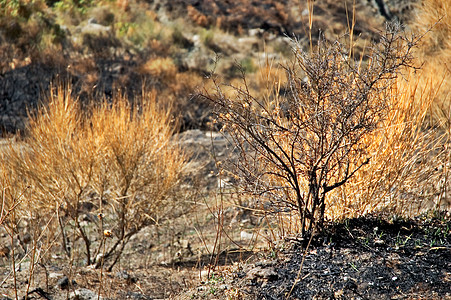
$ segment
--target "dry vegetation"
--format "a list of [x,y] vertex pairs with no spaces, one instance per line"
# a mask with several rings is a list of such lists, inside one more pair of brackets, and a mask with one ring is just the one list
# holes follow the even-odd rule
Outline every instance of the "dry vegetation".
[[428,32],[424,37],[416,55],[418,60],[423,64],[421,73],[417,75],[420,90],[421,89],[428,90],[428,85],[436,86],[441,85],[440,91],[432,95],[433,103],[428,117],[431,126],[439,126],[450,134],[451,106],[450,96],[451,90],[451,83],[450,81],[451,67],[449,62],[451,57],[451,47],[449,39],[451,24],[451,7],[449,2],[445,2],[430,0],[423,3],[418,9],[417,17],[412,25],[414,31],[423,32]]
[[[450,71],[451,51],[449,38],[451,11],[448,1],[425,0],[417,9],[417,21],[411,27],[415,37],[410,38],[396,26],[388,28],[378,43],[370,44],[365,38],[353,36],[356,24],[350,9],[347,30],[350,34],[340,38],[328,31],[323,39],[316,40],[316,30],[321,24],[310,1],[302,30],[310,34],[310,46],[303,40],[292,40],[294,47],[288,63],[268,58],[262,64],[254,55],[240,59],[241,68],[231,67],[231,61],[216,62],[220,75],[229,82],[224,86],[214,73],[209,82],[203,82],[203,72],[215,65],[206,58],[212,49],[225,55],[236,52],[238,38],[226,30],[239,34],[245,32],[241,18],[236,28],[231,17],[212,18],[192,6],[187,7],[187,16],[193,24],[175,23],[172,27],[160,22],[155,14],[143,10],[138,1],[101,1],[109,9],[91,13],[114,29],[110,36],[99,39],[78,39],[73,46],[88,49],[84,55],[69,53],[64,35],[55,19],[24,18],[48,8],[44,1],[0,1],[2,12],[12,22],[0,21],[18,34],[5,37],[13,44],[0,46],[0,51],[8,58],[0,64],[2,74],[43,57],[57,57],[52,63],[66,66],[67,58],[73,59],[67,72],[84,80],[77,92],[98,96],[93,90],[101,84],[100,61],[111,56],[129,61],[128,55],[139,57],[139,63],[129,71],[147,79],[153,90],[131,99],[120,93],[91,102],[78,99],[71,87],[60,84],[50,89],[39,110],[31,111],[26,133],[1,145],[0,176],[1,199],[0,226],[6,233],[10,244],[0,248],[0,258],[11,267],[2,284],[9,278],[14,278],[14,294],[8,290],[9,297],[20,298],[20,282],[16,282],[17,264],[29,261],[25,298],[32,286],[35,269],[56,257],[73,271],[82,265],[96,268],[100,295],[105,281],[104,272],[113,270],[131,239],[144,228],[171,218],[176,210],[186,211],[185,199],[198,191],[184,190],[183,177],[187,164],[185,155],[172,137],[179,128],[176,117],[184,116],[184,129],[199,125],[209,125],[195,113],[205,102],[194,102],[192,95],[195,87],[203,84],[204,92],[201,96],[216,104],[218,121],[215,125],[233,142],[239,155],[226,162],[216,161],[239,185],[219,188],[216,195],[207,194],[202,209],[215,223],[207,238],[195,228],[212,269],[217,263],[226,243],[237,245],[224,222],[229,205],[244,213],[252,211],[258,215],[256,233],[247,243],[250,248],[261,244],[260,233],[266,230],[270,248],[279,239],[298,232],[307,237],[322,229],[324,223],[371,214],[384,214],[406,218],[430,211],[437,213],[450,208],[449,181],[451,163],[450,138],[451,130]],[[60,19],[76,16],[74,23],[81,22],[91,5],[77,5],[70,1],[62,1]],[[202,45],[194,69],[180,62],[179,48],[193,48],[194,35]],[[296,26],[282,5],[273,5],[267,14],[276,16],[288,29]],[[114,85],[127,87],[135,78],[121,73]],[[286,54],[286,44],[263,45],[270,52],[281,46]],[[112,43],[108,50],[96,51],[105,40]],[[120,53],[112,51],[114,42],[122,44]],[[260,44],[245,46],[248,55]],[[346,26],[342,24],[331,32],[341,33]],[[270,25],[270,31],[277,32],[282,28]],[[46,29],[42,35],[35,32],[40,26]],[[257,13],[242,11],[243,18]],[[208,10],[215,8],[211,1],[206,1]],[[143,54],[143,49],[150,49],[151,54]]]
[[[49,96],[48,103],[31,116],[27,134],[22,142],[9,144],[2,152],[2,184],[3,200],[2,211],[15,211],[2,217],[2,224],[14,238],[16,230],[29,230],[32,234],[34,243],[41,245],[34,263],[47,259],[49,249],[66,255],[68,260],[78,265],[107,265],[110,270],[117,262],[127,242],[144,227],[170,216],[172,208],[182,205],[174,200],[176,188],[179,184],[185,163],[183,153],[171,140],[175,125],[170,113],[159,108],[152,93],[143,93],[143,98],[132,103],[119,94],[111,101],[102,101],[82,109],[80,102],[73,98],[70,88],[59,86]],[[24,228],[22,222],[25,218],[29,221]]]
[[[429,86],[428,94],[415,98],[415,86],[401,86],[404,79],[402,73],[408,77],[413,60],[411,53],[417,41],[415,37],[408,39],[401,34],[397,25],[391,25],[381,37],[380,41],[367,49],[368,54],[355,61],[347,55],[349,46],[339,40],[329,44],[321,39],[316,49],[306,53],[299,42],[295,43],[295,61],[286,66],[287,82],[278,81],[266,82],[266,93],[261,98],[250,93],[246,79],[241,87],[232,87],[236,95],[225,94],[218,83],[215,95],[205,93],[204,97],[214,102],[223,131],[229,134],[240,154],[231,171],[242,185],[243,190],[255,196],[268,213],[284,215],[287,211],[290,217],[278,217],[278,220],[288,220],[290,230],[281,230],[286,233],[299,232],[303,235],[310,234],[315,229],[321,229],[326,215],[333,220],[347,216],[357,216],[371,212],[385,210],[395,213],[408,215],[407,207],[419,211],[424,207],[420,197],[402,204],[400,198],[407,198],[406,193],[413,193],[396,186],[401,182],[408,185],[419,180],[424,184],[433,176],[428,165],[419,162],[437,151],[436,137],[421,129],[424,116],[430,105],[434,87]],[[348,183],[355,176],[357,181]],[[266,79],[274,79],[268,73]]]

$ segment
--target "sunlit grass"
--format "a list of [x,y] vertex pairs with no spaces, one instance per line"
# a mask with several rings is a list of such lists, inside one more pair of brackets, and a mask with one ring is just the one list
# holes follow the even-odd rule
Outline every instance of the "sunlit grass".
[[[128,240],[142,228],[170,215],[172,208],[181,204],[173,201],[173,195],[184,169],[185,162],[183,153],[171,140],[176,127],[171,113],[159,107],[155,100],[155,94],[143,92],[142,98],[131,102],[123,95],[116,95],[111,101],[103,100],[95,104],[82,105],[72,94],[70,88],[61,85],[51,91],[47,102],[35,113],[31,115],[27,132],[20,147],[13,143],[3,151],[1,166],[9,179],[2,188],[7,188],[10,194],[7,203],[14,203],[18,193],[26,190],[22,200],[23,205],[17,207],[17,214],[31,214],[44,220],[50,216],[57,215],[65,250],[68,258],[72,258],[72,251],[65,246],[65,238],[74,243],[81,238],[85,246],[86,264],[94,263],[100,248],[104,230],[111,230],[115,237],[108,242],[105,258],[114,257],[110,266],[115,264]],[[88,225],[80,223],[81,206],[90,203],[94,209],[93,213],[103,217],[94,222],[94,230]]]

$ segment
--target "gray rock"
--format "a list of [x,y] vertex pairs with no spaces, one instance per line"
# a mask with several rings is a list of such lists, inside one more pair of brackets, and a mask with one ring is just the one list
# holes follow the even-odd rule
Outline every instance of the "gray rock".
[[255,267],[248,272],[246,277],[252,280],[261,279],[268,280],[270,281],[275,280],[278,278],[278,274],[275,269],[276,268],[271,267],[267,268],[257,267]]
[[204,48],[205,47],[193,47],[191,51],[187,52],[181,59],[181,64],[186,68],[190,69],[209,70],[213,66],[214,62],[211,58],[214,58],[214,52]]
[[84,26],[80,28],[81,33],[84,34],[88,34],[100,36],[104,36],[109,34],[111,30],[112,29],[108,26],[104,26],[96,23],[89,23]]
[[69,295],[69,299],[72,300],[91,300],[104,299],[103,297],[99,297],[99,296],[97,293],[85,288],[82,288],[75,290],[75,292],[71,292]]
[[56,272],[51,272],[51,274],[50,272],[48,276],[49,278],[50,279],[56,279],[62,277],[64,277],[64,274]]
[[129,274],[126,270],[121,270],[123,271],[119,271],[115,274],[117,278],[127,281],[129,283],[134,283],[138,280],[137,279]]

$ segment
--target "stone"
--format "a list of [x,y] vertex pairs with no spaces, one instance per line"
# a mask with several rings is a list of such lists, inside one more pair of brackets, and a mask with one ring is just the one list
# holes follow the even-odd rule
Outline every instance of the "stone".
[[273,267],[268,268],[256,267],[247,272],[247,276],[246,277],[251,280],[262,279],[272,281],[272,280],[276,280],[278,278],[278,274]]
[[48,274],[49,279],[56,279],[64,276],[64,274],[55,272],[51,272],[53,273],[49,273],[49,276]]
[[72,300],[90,300],[105,299],[97,294],[97,293],[85,288],[80,288],[69,294],[69,299]]
[[241,230],[240,235],[241,240],[252,240],[254,238],[254,234],[246,232],[247,231],[242,231]]
[[105,26],[95,23],[89,23],[84,26],[80,28],[80,30],[82,34],[89,34],[97,36],[107,35],[110,33],[111,29],[109,26]]
[[115,274],[117,278],[125,280],[128,284],[135,283],[137,282],[137,278],[134,277],[129,274],[126,270],[121,270],[123,271],[119,271]]
[[[58,280],[56,286],[62,290],[65,290],[69,288],[70,286],[69,282],[69,278],[66,276],[64,276]],[[76,284],[78,283],[74,280],[72,280],[72,286],[78,285]]]

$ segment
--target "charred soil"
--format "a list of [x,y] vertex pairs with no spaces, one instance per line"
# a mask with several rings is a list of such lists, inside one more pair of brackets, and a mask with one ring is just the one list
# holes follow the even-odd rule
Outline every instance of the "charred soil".
[[234,294],[239,299],[451,299],[451,223],[449,218],[424,220],[420,218],[409,220],[389,220],[376,216],[370,216],[348,220],[342,223],[328,225],[323,233],[316,235],[308,246],[308,241],[294,237],[287,239],[274,250],[254,256],[253,263],[237,264],[223,272],[218,273],[216,277],[221,278],[220,283],[207,281],[203,287],[192,290],[190,296],[196,299],[215,298],[226,299]]

